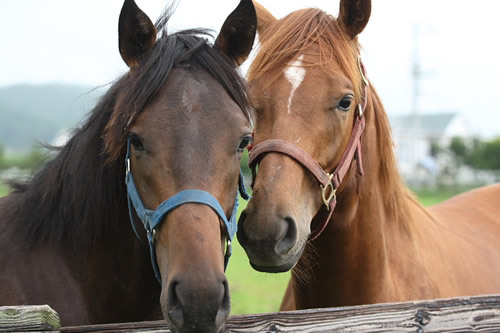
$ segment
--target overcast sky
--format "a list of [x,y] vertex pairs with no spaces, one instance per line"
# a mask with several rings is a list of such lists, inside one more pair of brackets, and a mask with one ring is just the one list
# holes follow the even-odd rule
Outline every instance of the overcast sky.
[[[408,113],[412,108],[413,84],[411,73],[412,58],[417,54],[424,76],[420,83],[421,92],[417,105],[421,113],[457,111],[461,113],[476,133],[489,136],[500,133],[500,83],[500,46],[498,34],[500,30],[500,0],[373,0],[370,22],[360,38],[364,50],[363,57],[371,80],[379,92],[388,112],[393,113]],[[90,0],[80,1],[58,0],[0,0],[0,87],[23,83],[35,84],[61,82],[94,87],[108,83],[127,70],[118,52],[117,39],[117,23],[122,0]],[[177,9],[169,25],[171,31],[192,27],[207,27],[218,31],[225,18],[238,4],[239,0],[178,0]],[[293,10],[310,6],[318,7],[334,15],[338,12],[338,0],[260,0],[276,17],[281,17]],[[163,0],[137,0],[138,5],[155,21],[167,3]]]

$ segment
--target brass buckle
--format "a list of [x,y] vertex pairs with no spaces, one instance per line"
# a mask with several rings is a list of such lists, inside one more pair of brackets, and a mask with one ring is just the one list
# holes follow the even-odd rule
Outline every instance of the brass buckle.
[[[320,187],[322,191],[322,199],[324,204],[325,204],[327,211],[331,210],[329,205],[332,199],[336,198],[336,190],[333,185],[332,181],[333,177],[333,174],[328,174],[329,178],[329,181],[326,186],[324,186],[320,184]],[[330,192],[327,199],[326,194],[326,193],[328,188],[330,188]]]

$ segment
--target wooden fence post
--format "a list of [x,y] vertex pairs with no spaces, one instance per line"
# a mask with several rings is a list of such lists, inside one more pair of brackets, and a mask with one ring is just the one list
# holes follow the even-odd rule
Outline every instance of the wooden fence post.
[[27,331],[50,331],[60,329],[60,322],[59,315],[49,305],[38,305],[36,306],[0,306],[0,332]]

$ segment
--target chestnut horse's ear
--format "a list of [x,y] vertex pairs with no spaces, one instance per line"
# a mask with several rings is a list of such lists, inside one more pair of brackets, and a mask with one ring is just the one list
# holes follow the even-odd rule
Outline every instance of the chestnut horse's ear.
[[269,30],[269,27],[273,24],[279,20],[273,16],[268,10],[259,3],[255,2],[254,3],[257,14],[257,28],[261,41],[263,38],[264,35],[265,37],[265,32]]
[[344,31],[353,39],[360,33],[362,32],[369,20],[371,12],[371,0],[340,0],[339,20],[341,25]]
[[156,42],[156,36],[157,32],[155,27],[150,19],[136,4],[134,0],[125,0],[119,18],[119,48],[121,56],[127,65],[131,68],[136,67],[146,53],[152,49]]
[[241,65],[247,58],[252,49],[256,33],[257,22],[257,18],[254,6],[251,0],[241,0],[237,7],[226,19],[216,40],[215,45],[222,50],[223,53],[230,57],[235,64],[237,66]]

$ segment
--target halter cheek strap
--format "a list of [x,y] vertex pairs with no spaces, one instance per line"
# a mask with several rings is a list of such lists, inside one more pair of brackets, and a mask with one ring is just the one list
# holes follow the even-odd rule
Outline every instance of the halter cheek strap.
[[367,104],[367,95],[369,83],[366,77],[366,69],[358,56],[358,66],[360,73],[363,86],[363,95],[356,111],[354,126],[347,146],[337,166],[332,173],[326,172],[309,154],[299,147],[289,142],[283,140],[271,139],[262,142],[249,149],[249,165],[252,171],[252,188],[256,177],[256,167],[265,154],[270,153],[279,153],[284,154],[294,159],[312,174],[316,179],[320,185],[322,200],[327,211],[326,218],[322,217],[326,214],[321,214],[321,220],[319,226],[310,233],[309,240],[313,240],[317,238],[326,227],[332,215],[337,202],[336,192],[348,172],[353,160],[356,160],[358,168],[359,174],[363,175],[363,170],[361,150],[361,144],[362,136],[366,123],[364,115]]
[[[157,263],[154,243],[156,230],[166,215],[183,204],[193,203],[206,205],[213,209],[217,215],[224,223],[227,239],[227,243],[224,258],[224,269],[226,269],[229,259],[232,253],[232,241],[237,229],[237,223],[236,219],[238,204],[238,193],[236,196],[234,207],[229,219],[227,218],[223,209],[215,197],[205,191],[197,189],[184,190],[176,194],[160,204],[154,211],[146,208],[143,203],[138,193],[130,167],[130,140],[127,144],[126,165],[126,176],[125,180],[128,194],[128,201],[130,220],[134,231],[138,238],[140,239],[134,223],[133,207],[141,220],[147,233],[148,242],[150,250],[152,266],[157,280],[161,283],[159,267]],[[250,198],[245,188],[243,175],[240,169],[240,175],[238,185],[239,193],[246,201]]]

